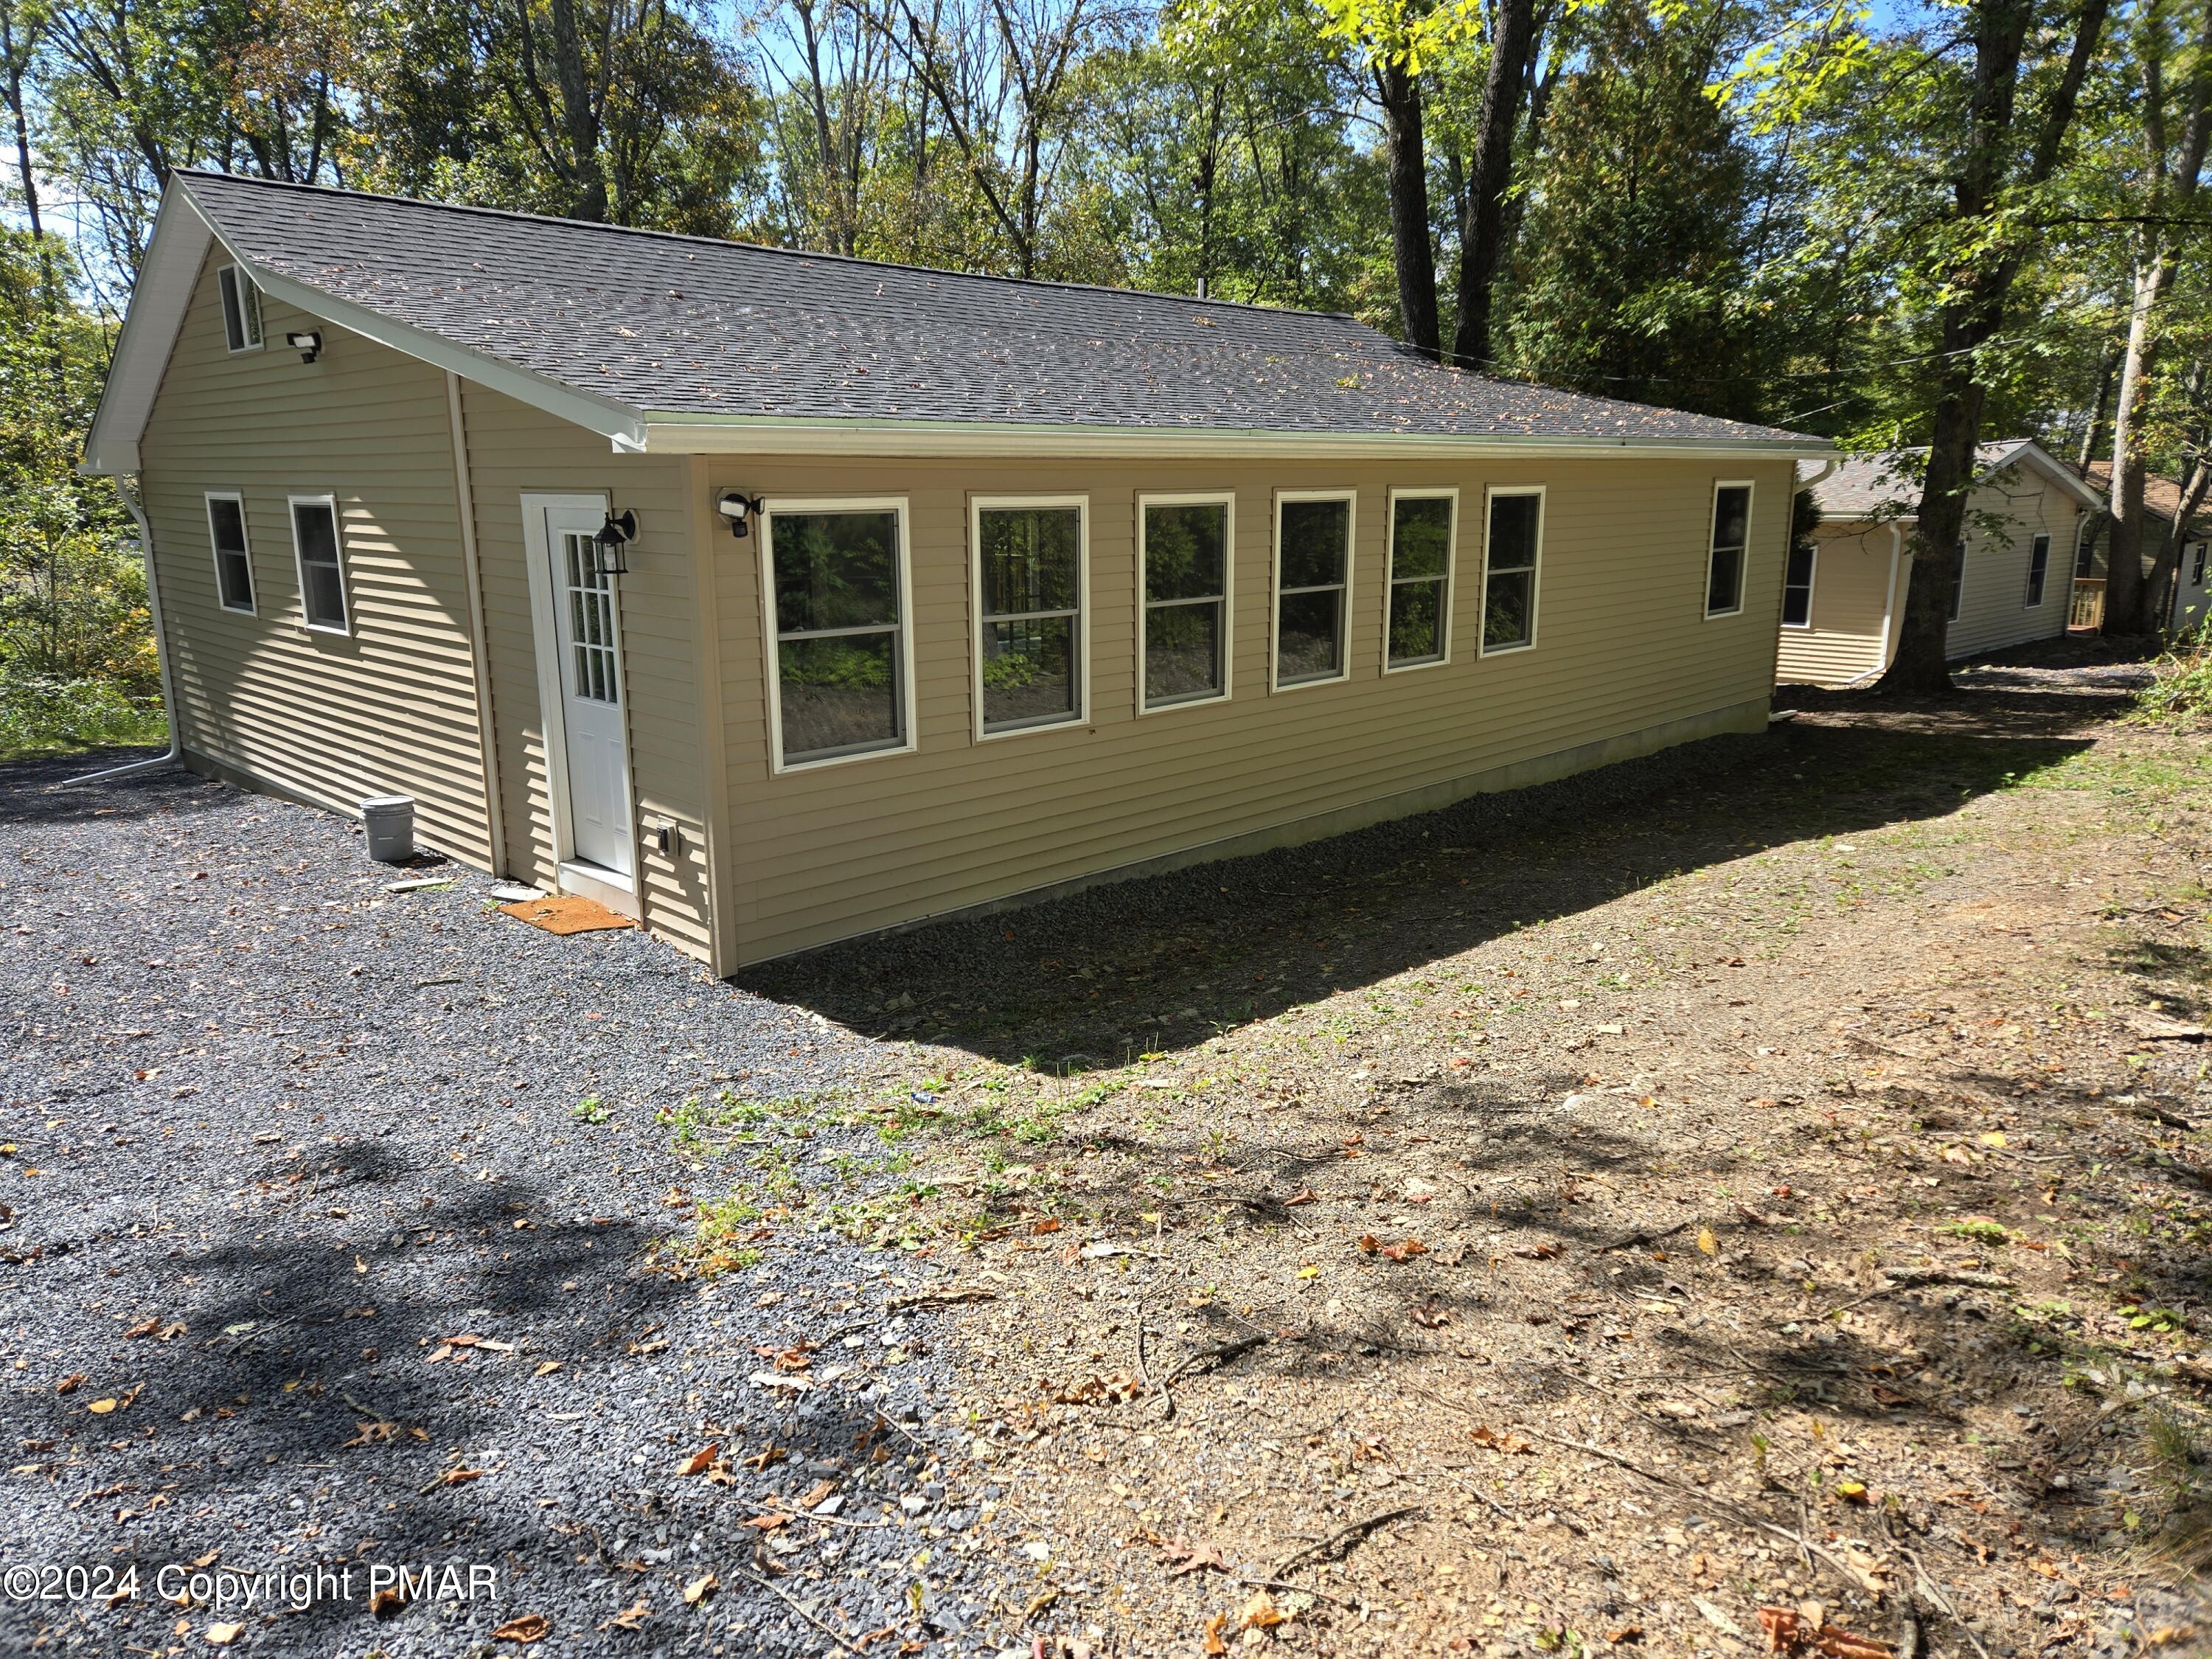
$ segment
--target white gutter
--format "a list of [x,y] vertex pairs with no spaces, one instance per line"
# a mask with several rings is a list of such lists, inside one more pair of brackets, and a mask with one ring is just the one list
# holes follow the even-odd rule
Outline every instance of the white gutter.
[[495,733],[491,702],[486,626],[483,603],[471,475],[465,435],[460,376],[448,369],[446,379],[456,477],[457,501],[465,577],[467,586],[473,674],[483,774],[485,790],[488,866],[495,876],[506,876],[507,861]]
[[733,416],[716,421],[647,410],[640,449],[647,453],[1011,459],[1139,459],[1250,458],[1342,459],[1351,456],[1419,459],[1790,459],[1825,458],[1832,453],[1793,440],[1750,441],[1735,444],[1657,440],[1481,436],[1420,433],[1285,432],[1261,429],[862,419],[808,420],[776,416]]
[[115,477],[116,488],[138,527],[154,636],[169,738],[167,751],[161,756],[97,771],[65,781],[60,787],[77,787],[101,781],[131,775],[176,763],[181,757],[180,728],[173,669],[163,626],[150,527],[142,503],[124,476]]

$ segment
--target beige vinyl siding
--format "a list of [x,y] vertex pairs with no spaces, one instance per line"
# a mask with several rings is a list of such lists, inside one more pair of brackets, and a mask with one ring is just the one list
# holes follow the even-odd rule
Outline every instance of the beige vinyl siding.
[[[1889,608],[1893,538],[1889,526],[1852,523],[1821,528],[1818,534],[1809,628],[1781,628],[1777,673],[1778,681],[1834,687],[1880,670],[1884,665],[1882,629]],[[1897,568],[1897,597],[1901,605],[1910,563],[1900,558]]]
[[[2033,465],[2011,468],[1978,487],[1970,499],[1966,523],[1967,560],[1960,616],[1947,632],[1947,653],[1954,659],[1996,651],[2022,642],[2062,634],[2065,628],[2079,509],[2075,500]],[[2042,604],[2031,609],[2024,605],[2033,537],[2047,532],[2052,539]],[[1991,514],[2003,520],[2002,533],[1987,525]]]
[[[605,439],[476,384],[463,382],[462,398],[474,501],[510,869],[542,885],[557,883],[521,501],[523,494],[606,494],[613,508],[637,513],[638,538],[627,551],[629,573],[617,579],[641,919],[694,956],[709,955],[707,796],[697,677],[699,600],[693,555],[702,534],[689,483],[689,458],[615,455]],[[675,855],[663,854],[647,837],[647,826],[675,823],[683,842]]]
[[[263,297],[264,349],[228,352],[216,276],[219,256],[204,266],[141,446],[143,481],[185,748],[199,762],[348,813],[367,795],[398,792],[415,797],[419,840],[475,864],[491,862],[453,459],[443,375],[421,363]],[[333,495],[338,509],[351,630],[348,636],[305,629],[287,496]],[[258,615],[221,608],[204,494],[234,490],[243,497]],[[283,343],[288,331],[319,327],[325,349],[312,366]]]
[[[748,961],[1333,812],[1674,721],[1734,709],[1739,724],[1758,720],[1771,687],[1790,478],[1788,464],[1592,461],[1484,465],[944,462],[703,463],[710,495],[732,487],[770,498],[905,496],[909,504],[919,750],[779,775],[770,772],[758,542],[717,535],[714,547],[729,794],[723,945],[730,961]],[[979,744],[972,735],[969,496],[1087,494],[1091,507],[1091,721]],[[1236,492],[1231,698],[1137,715],[1135,500],[1141,494],[1226,490]],[[1358,497],[1346,681],[1269,691],[1274,489],[1355,489]],[[1438,669],[1382,674],[1389,490],[1455,486],[1461,502],[1452,586],[1451,662]],[[1486,486],[1547,485],[1535,649],[1478,658]],[[1714,481],[1757,480],[1742,614],[1707,621],[1704,599]]]

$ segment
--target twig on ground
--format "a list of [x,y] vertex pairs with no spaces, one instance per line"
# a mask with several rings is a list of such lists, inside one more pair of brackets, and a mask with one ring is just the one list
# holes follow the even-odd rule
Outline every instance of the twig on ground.
[[1272,1571],[1278,1576],[1287,1574],[1297,1567],[1341,1547],[1347,1547],[1375,1530],[1395,1521],[1425,1510],[1425,1504],[1416,1504],[1400,1506],[1354,1522],[1313,1544],[1306,1546],[1278,1561]]
[[1272,1339],[1266,1333],[1255,1333],[1190,1354],[1173,1366],[1159,1384],[1164,1389],[1206,1363],[1224,1364],[1268,1342]]
[[997,1299],[997,1292],[981,1287],[961,1287],[953,1289],[930,1291],[890,1297],[885,1304],[886,1311],[894,1313],[916,1308],[941,1306]]
[[1695,1224],[1695,1218],[1690,1218],[1662,1230],[1640,1230],[1613,1242],[1597,1247],[1600,1254],[1647,1246],[1680,1234]]
[[1989,1659],[1988,1650],[1960,1617],[1956,1607],[1941,1585],[1928,1574],[1917,1553],[1900,1544],[1898,1549],[1913,1570],[1916,1588],[1920,1595],[1959,1627],[1981,1659]]
[[1950,1285],[1992,1290],[2016,1288],[2016,1281],[1999,1274],[1972,1270],[1929,1270],[1896,1269],[1885,1272],[1889,1281],[1829,1310],[1823,1317],[1827,1320],[1873,1299],[1900,1291],[1936,1285]]
[[809,1612],[797,1601],[763,1576],[750,1568],[739,1567],[738,1571],[775,1595],[801,1618],[829,1637],[846,1651],[863,1655],[866,1650]]
[[1299,1584],[1279,1578],[1241,1577],[1235,1581],[1241,1586],[1276,1589],[1310,1595],[1340,1607],[1352,1607],[1352,1602],[1312,1586]]

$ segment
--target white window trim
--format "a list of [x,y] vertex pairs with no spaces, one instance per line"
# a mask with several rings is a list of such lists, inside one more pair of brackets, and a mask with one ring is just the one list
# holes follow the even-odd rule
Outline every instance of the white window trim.
[[[1715,479],[1711,499],[1707,541],[1707,559],[1701,593],[1701,609],[1705,621],[1721,620],[1745,615],[1756,510],[1756,487],[1754,479]],[[1735,607],[1717,611],[1709,608],[1717,527],[1718,500],[1723,489],[1742,489],[1747,492],[1744,535]]]
[[[2039,610],[2049,599],[2051,554],[2055,544],[2055,538],[2047,532],[2033,532],[2030,536],[2027,565],[2024,573],[2022,610]],[[2034,574],[2034,544],[2039,539],[2045,544],[2045,563],[2043,592],[2031,601],[2026,596],[2026,591]]]
[[[973,736],[978,743],[1091,725],[1090,687],[1091,684],[1090,497],[1085,495],[971,495],[969,518],[971,632],[971,693],[973,700]],[[985,511],[1073,507],[1079,514],[1076,585],[1074,711],[1069,715],[987,731],[983,676],[983,644],[986,617],[981,556],[981,517]]]
[[[243,494],[236,490],[210,490],[204,493],[210,542],[210,552],[216,578],[216,594],[220,609],[232,614],[258,617],[258,587],[252,562],[250,527],[247,524]],[[223,599],[222,552],[216,533],[212,508],[216,501],[228,501],[239,507],[240,532],[244,543],[248,601],[244,606],[232,605]]]
[[[772,776],[803,772],[914,752],[918,749],[908,498],[902,496],[771,498],[760,511],[759,554],[763,624],[763,660],[769,722],[769,749]],[[897,744],[787,763],[784,758],[781,704],[780,638],[776,617],[772,544],[774,518],[782,515],[886,511],[895,514],[899,616],[897,630],[902,741]]]
[[[349,638],[354,634],[355,612],[348,573],[343,518],[334,493],[289,495],[287,498],[287,523],[294,545],[302,625],[307,631]],[[342,605],[345,615],[345,626],[337,627],[308,620],[304,559],[297,526],[296,508],[303,504],[325,507],[331,511]]]
[[[1357,489],[1349,488],[1276,490],[1273,503],[1273,541],[1271,580],[1269,686],[1271,693],[1293,691],[1346,682],[1351,677],[1352,639],[1354,594],[1353,575],[1357,532]],[[1340,669],[1333,675],[1294,679],[1285,684],[1280,678],[1279,629],[1282,583],[1282,507],[1287,502],[1342,501],[1347,507],[1344,569],[1339,620]]]
[[[1820,549],[1817,543],[1811,549],[1812,562],[1806,586],[1806,620],[1801,623],[1792,623],[1784,619],[1779,623],[1782,628],[1796,631],[1810,632],[1814,627],[1814,608],[1816,597]],[[1785,610],[1789,587],[1788,576],[1788,564],[1794,548],[1785,550],[1783,592],[1784,606]]]
[[[1477,637],[1479,658],[1510,655],[1536,648],[1541,617],[1540,593],[1541,562],[1547,510],[1547,485],[1523,486],[1492,486],[1486,490],[1483,526],[1482,576]],[[1492,505],[1498,497],[1536,496],[1538,506],[1534,553],[1530,568],[1530,613],[1527,641],[1496,647],[1488,647],[1486,636],[1486,609],[1490,573]]]
[[[266,319],[262,308],[260,291],[244,266],[233,263],[217,268],[218,311],[222,316],[227,352],[230,356],[262,351],[266,344]],[[256,337],[233,347],[229,343],[228,309],[222,305],[221,289],[224,273],[229,273],[240,311],[240,334],[245,336],[245,315],[250,306]]]
[[[1413,672],[1447,666],[1450,663],[1454,632],[1451,624],[1457,598],[1456,552],[1459,528],[1460,489],[1455,487],[1393,488],[1386,493],[1385,566],[1382,596],[1382,673],[1388,674]],[[1439,613],[1439,655],[1394,665],[1390,659],[1389,631],[1390,601],[1397,582],[1395,571],[1396,505],[1401,500],[1441,500],[1450,501],[1443,588]]]
[[[1135,595],[1137,607],[1136,677],[1137,712],[1139,717],[1211,705],[1229,701],[1233,690],[1234,571],[1236,560],[1236,497],[1233,490],[1170,493],[1139,493],[1136,502],[1137,562]],[[1151,704],[1146,692],[1147,662],[1146,626],[1151,605],[1147,599],[1146,520],[1150,506],[1220,505],[1225,508],[1222,606],[1221,653],[1222,685],[1218,692]]]

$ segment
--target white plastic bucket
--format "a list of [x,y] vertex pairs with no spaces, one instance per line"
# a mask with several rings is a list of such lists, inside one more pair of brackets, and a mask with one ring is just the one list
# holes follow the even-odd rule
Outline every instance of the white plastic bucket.
[[414,802],[410,796],[393,795],[365,799],[360,804],[369,854],[374,860],[389,863],[403,863],[413,856],[415,850],[413,830]]

